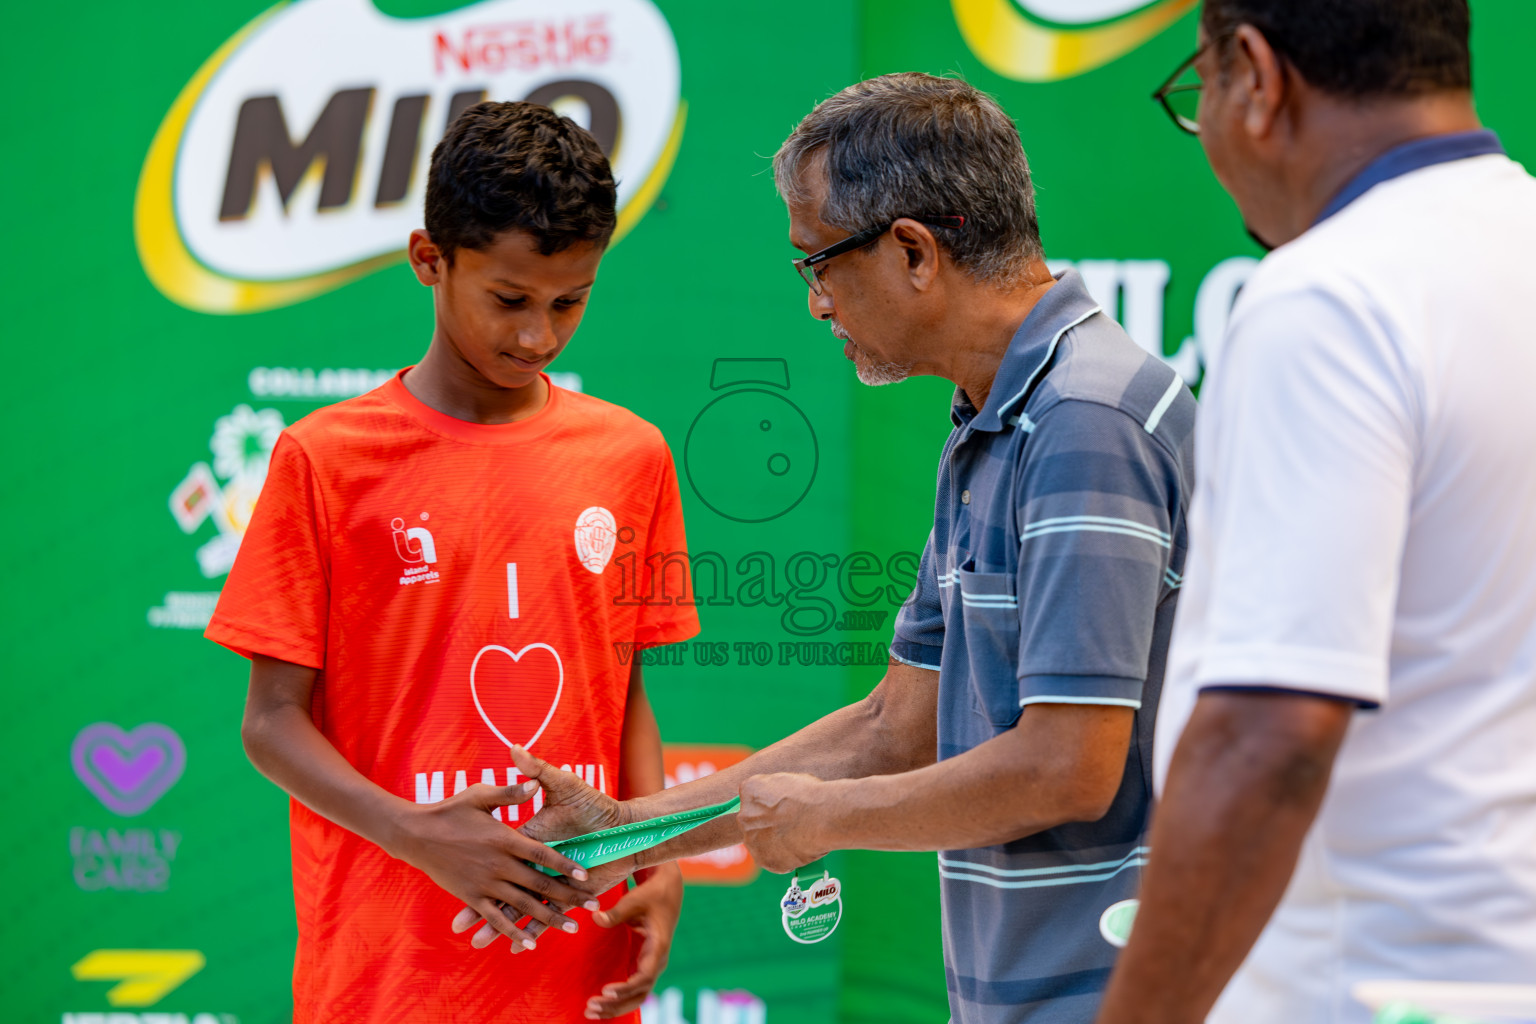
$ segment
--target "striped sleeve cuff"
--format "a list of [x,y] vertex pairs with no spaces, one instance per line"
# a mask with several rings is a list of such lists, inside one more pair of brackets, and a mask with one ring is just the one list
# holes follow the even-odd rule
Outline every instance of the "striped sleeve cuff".
[[1064,675],[1028,675],[1020,680],[1020,706],[1044,703],[1122,706],[1137,709],[1141,708],[1144,679],[1104,676]]
[[921,644],[895,637],[889,647],[889,654],[900,663],[910,666],[937,671],[940,667],[942,647]]

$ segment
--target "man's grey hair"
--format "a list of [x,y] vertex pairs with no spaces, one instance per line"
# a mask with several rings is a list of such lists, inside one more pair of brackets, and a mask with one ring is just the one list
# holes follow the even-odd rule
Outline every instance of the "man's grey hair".
[[785,201],[803,203],[814,197],[806,173],[819,167],[827,184],[818,215],[825,224],[853,233],[903,217],[964,215],[961,228],[929,227],[957,265],[982,281],[1001,283],[1018,278],[1029,262],[1043,258],[1028,164],[1016,126],[993,99],[963,81],[910,72],[886,75],[853,84],[821,103],[801,121],[776,153],[773,163],[776,186]]

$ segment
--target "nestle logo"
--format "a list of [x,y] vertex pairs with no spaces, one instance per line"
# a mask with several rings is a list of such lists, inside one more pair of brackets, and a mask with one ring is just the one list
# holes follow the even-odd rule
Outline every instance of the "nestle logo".
[[572,66],[578,63],[599,64],[606,62],[610,54],[611,42],[605,15],[600,14],[562,21],[521,21],[496,23],[464,28],[456,41],[443,31],[434,35],[433,54],[436,73],[441,75],[452,66],[463,72],[484,71],[495,73],[507,70],[531,71]]

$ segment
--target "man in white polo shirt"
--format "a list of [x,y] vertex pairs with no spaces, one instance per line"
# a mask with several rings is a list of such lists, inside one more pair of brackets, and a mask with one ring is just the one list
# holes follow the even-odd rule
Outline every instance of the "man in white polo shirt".
[[1254,237],[1275,246],[1242,293],[1203,395],[1189,558],[1155,741],[1160,791],[1139,917],[1102,1006],[1101,1022],[1263,1024],[1369,1021],[1351,987],[1377,978],[1536,983],[1536,326],[1528,311],[1536,260],[1536,184],[1479,124],[1471,101],[1467,0],[1205,0],[1193,70],[1200,77],[1198,108],[1182,107],[1175,79],[1159,93],[1178,122],[1198,133],[1216,175],[1236,200]]

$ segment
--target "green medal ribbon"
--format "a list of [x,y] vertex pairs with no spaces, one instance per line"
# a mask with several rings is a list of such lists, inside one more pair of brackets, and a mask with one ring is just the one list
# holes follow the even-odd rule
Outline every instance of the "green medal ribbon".
[[826,858],[822,857],[802,866],[792,873],[792,881],[797,884],[802,877],[808,880],[812,880],[827,875]]
[[[549,847],[586,868],[602,865],[659,845],[716,819],[738,811],[741,803],[739,796],[726,802],[597,831],[584,835],[548,843]],[[558,878],[561,872],[535,863],[537,870]]]

